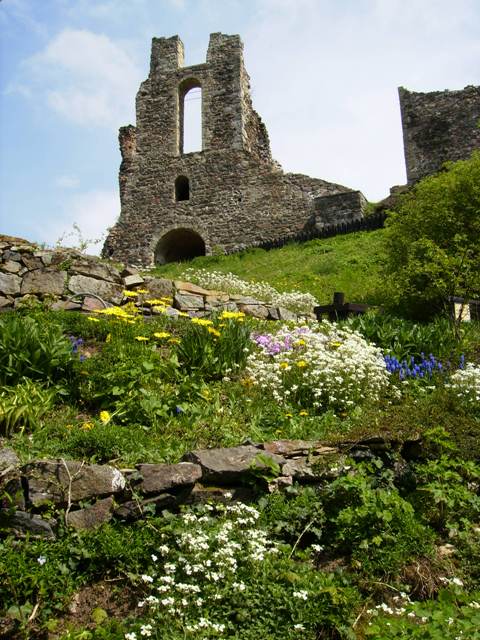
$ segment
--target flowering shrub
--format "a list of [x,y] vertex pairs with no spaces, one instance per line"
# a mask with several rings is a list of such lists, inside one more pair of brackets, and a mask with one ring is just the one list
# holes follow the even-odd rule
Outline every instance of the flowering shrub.
[[367,400],[377,400],[382,392],[388,387],[390,374],[387,370],[380,349],[367,343],[358,333],[347,329],[340,329],[333,324],[325,321],[313,328],[306,325],[290,328],[284,325],[276,334],[253,334],[252,339],[258,348],[248,356],[246,369],[247,377],[245,381],[271,393],[277,401],[285,404],[290,403],[322,409],[348,409]]
[[184,279],[195,282],[200,285],[207,288],[223,291],[230,293],[254,297],[262,301],[267,302],[299,312],[311,312],[314,306],[318,305],[317,300],[311,294],[294,291],[281,293],[266,282],[249,282],[241,279],[232,273],[211,272],[204,269],[188,269],[182,274]]
[[267,532],[258,525],[260,514],[255,508],[241,503],[215,506],[207,505],[194,511],[187,511],[172,524],[173,537],[169,540],[165,534],[157,552],[151,556],[154,564],[150,572],[140,577],[150,593],[137,605],[145,612],[145,618],[136,630],[129,631],[125,636],[126,640],[135,640],[141,637],[165,637],[161,632],[167,630],[170,638],[195,639],[239,637],[245,640],[280,637],[290,640],[299,639],[314,640],[320,628],[325,632],[337,631],[334,637],[345,637],[338,634],[351,618],[355,595],[351,588],[337,585],[333,576],[312,571],[307,563],[299,564],[289,557],[290,545],[282,547],[270,541]]
[[480,365],[475,365],[469,362],[464,369],[457,370],[451,377],[451,381],[450,386],[458,397],[470,404],[476,404],[480,403]]

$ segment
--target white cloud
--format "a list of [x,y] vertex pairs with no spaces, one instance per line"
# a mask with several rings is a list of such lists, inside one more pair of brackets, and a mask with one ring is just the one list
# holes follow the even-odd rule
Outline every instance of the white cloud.
[[80,184],[80,180],[76,176],[68,175],[62,175],[57,177],[54,181],[55,186],[64,189],[73,189],[77,188]]
[[107,36],[84,30],[65,29],[52,39],[43,50],[26,61],[24,69],[31,86],[41,93],[48,106],[63,117],[77,124],[88,126],[101,126],[117,129],[119,125],[134,120],[134,97],[141,79],[141,72],[126,50]]
[[[87,253],[94,254],[100,253],[108,228],[114,224],[119,214],[120,206],[118,192],[114,190],[102,190],[98,189],[79,194],[73,195],[65,201],[62,216],[37,230],[37,235],[41,240],[53,245],[61,239],[61,244],[65,246],[79,246],[83,241],[87,242]],[[74,225],[80,229],[79,234],[75,229]]]

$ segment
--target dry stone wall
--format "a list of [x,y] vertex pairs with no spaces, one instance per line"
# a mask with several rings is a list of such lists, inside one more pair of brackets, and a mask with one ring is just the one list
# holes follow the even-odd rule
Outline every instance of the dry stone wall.
[[119,267],[93,256],[88,256],[72,249],[45,250],[21,238],[0,236],[0,310],[16,309],[41,302],[56,310],[74,310],[88,312],[102,308],[106,305],[118,305],[127,301],[123,293],[124,289],[132,290],[140,288],[149,292],[138,296],[136,304],[148,315],[165,312],[164,308],[160,309],[142,304],[147,298],[172,297],[172,305],[166,308],[166,313],[173,318],[184,312],[193,317],[202,317],[225,311],[240,311],[251,317],[273,320],[295,320],[300,316],[284,308],[249,297],[208,290],[191,283],[140,275],[135,269]]
[[46,516],[54,509],[68,526],[78,529],[92,529],[112,519],[127,521],[143,518],[153,510],[159,513],[165,508],[174,509],[183,504],[214,501],[240,500],[248,502],[261,492],[272,492],[286,488],[294,483],[322,485],[349,471],[348,458],[362,460],[380,457],[398,473],[405,469],[408,461],[418,455],[421,450],[419,440],[403,442],[375,437],[359,442],[343,442],[334,445],[317,441],[281,440],[257,444],[248,443],[234,447],[192,451],[186,454],[181,462],[174,464],[138,464],[135,468],[119,469],[107,464],[101,465],[63,459],[37,460],[22,465],[12,449],[0,446],[0,533],[30,534],[54,539],[59,522]]
[[439,171],[445,162],[467,159],[475,149],[480,149],[480,86],[467,86],[461,91],[441,91],[426,93],[411,92],[400,86],[399,93],[408,184],[412,184],[425,177]]
[[[136,101],[137,125],[121,128],[119,137],[122,160],[119,177],[121,204],[120,218],[109,234],[103,250],[103,256],[132,263],[151,265],[211,253],[214,249],[231,252],[301,232],[314,226],[320,210],[316,208],[315,199],[334,194],[352,192],[347,187],[302,175],[283,173],[279,164],[272,159],[266,127],[252,107],[249,80],[243,61],[243,45],[239,37],[216,33],[211,35],[205,64],[183,67],[183,45],[179,37],[153,39],[149,78],[140,87]],[[190,88],[202,88],[202,152],[183,153],[183,134],[184,98]],[[178,179],[187,185],[180,199],[175,187]],[[343,221],[352,215],[352,202],[348,208],[339,212]],[[353,216],[362,217],[361,203],[357,201]],[[338,206],[329,211],[329,223],[335,218]]]

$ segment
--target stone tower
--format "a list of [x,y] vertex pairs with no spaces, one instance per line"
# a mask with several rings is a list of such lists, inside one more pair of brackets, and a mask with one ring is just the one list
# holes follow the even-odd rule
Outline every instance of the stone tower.
[[480,86],[467,86],[463,90],[453,91],[441,91],[425,93],[411,92],[402,87],[399,88],[399,93],[408,184],[412,184],[425,177],[439,171],[445,162],[467,159],[475,149],[480,149]]
[[[111,230],[103,249],[104,256],[136,264],[148,265],[185,259],[211,253],[214,249],[230,252],[295,233],[319,223],[316,201],[323,196],[341,195],[353,201],[353,206],[341,213],[334,207],[334,221],[327,214],[328,222],[345,221],[362,216],[360,193],[339,185],[297,174],[286,174],[272,158],[267,130],[252,106],[249,81],[243,59],[243,45],[238,35],[211,34],[205,63],[184,68],[184,47],[179,37],[153,38],[149,78],[141,84],[136,101],[137,125],[121,127],[119,137],[122,159],[119,176],[121,207],[120,219]],[[202,151],[183,153],[184,101],[186,93],[195,86],[202,89]]]

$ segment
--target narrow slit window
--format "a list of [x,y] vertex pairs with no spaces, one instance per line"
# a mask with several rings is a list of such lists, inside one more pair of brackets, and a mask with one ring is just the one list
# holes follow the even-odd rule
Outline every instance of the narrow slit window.
[[185,176],[179,176],[175,181],[175,201],[186,201],[190,199],[190,190],[189,179]]

